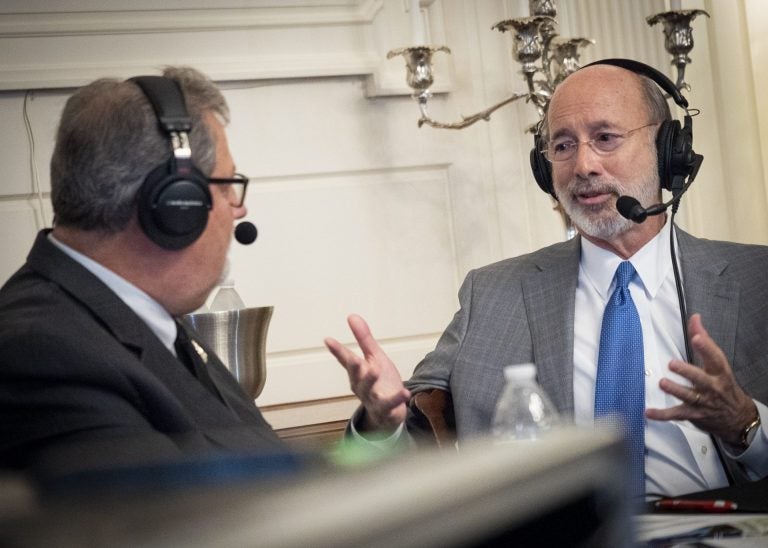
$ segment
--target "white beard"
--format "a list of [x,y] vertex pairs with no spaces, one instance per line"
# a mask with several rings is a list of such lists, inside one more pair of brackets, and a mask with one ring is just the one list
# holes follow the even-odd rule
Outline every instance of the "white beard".
[[603,178],[579,179],[574,178],[568,184],[564,192],[559,193],[558,197],[564,210],[581,233],[598,239],[607,240],[611,239],[630,230],[636,223],[621,216],[616,208],[616,200],[611,200],[595,205],[585,205],[578,202],[576,195],[589,191],[601,193],[613,193],[617,197],[624,195],[635,197],[645,208],[659,200],[660,185],[658,173],[654,168],[651,173],[639,176],[633,180],[622,183],[614,179],[607,180]]

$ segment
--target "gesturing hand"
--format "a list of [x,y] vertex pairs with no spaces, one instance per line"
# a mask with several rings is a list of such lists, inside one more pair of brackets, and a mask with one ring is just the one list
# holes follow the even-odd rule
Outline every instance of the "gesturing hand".
[[669,365],[669,369],[692,382],[692,387],[687,387],[663,377],[659,384],[660,388],[684,402],[679,405],[664,409],[646,409],[646,418],[656,420],[688,420],[701,429],[712,434],[733,445],[739,445],[743,428],[754,419],[757,413],[755,404],[737,383],[727,358],[704,328],[699,314],[695,314],[689,319],[688,328],[692,347],[701,359],[702,367],[697,367],[680,360],[672,360]]
[[324,342],[331,353],[347,371],[352,391],[361,401],[366,411],[366,419],[363,425],[363,430],[394,430],[406,420],[406,404],[410,397],[410,393],[404,386],[398,370],[394,364],[383,351],[371,333],[367,324],[363,318],[357,315],[349,315],[348,324],[363,353],[363,359],[333,338],[326,338]]

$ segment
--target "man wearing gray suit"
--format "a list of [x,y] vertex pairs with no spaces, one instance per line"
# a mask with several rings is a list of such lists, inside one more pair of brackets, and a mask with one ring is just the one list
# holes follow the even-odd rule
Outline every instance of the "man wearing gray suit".
[[[351,315],[348,323],[362,350],[362,357],[330,338],[325,344],[348,372],[353,390],[364,404],[351,423],[358,436],[370,431],[395,432],[413,418],[407,402],[418,392],[437,389],[451,392],[459,441],[489,432],[493,411],[503,385],[503,366],[531,362],[536,363],[538,380],[564,417],[586,427],[595,424],[596,384],[603,312],[614,288],[614,273],[621,262],[629,262],[637,274],[628,286],[640,318],[644,356],[638,374],[644,381],[644,459],[644,492],[678,495],[766,477],[768,466],[768,247],[700,240],[673,226],[669,215],[654,215],[637,224],[617,212],[617,198],[630,195],[646,207],[661,200],[662,178],[669,175],[659,155],[671,154],[664,141],[671,116],[656,76],[649,79],[641,67],[599,63],[576,71],[555,89],[542,129],[543,151],[550,181],[541,186],[557,198],[579,232],[577,238],[470,272],[460,290],[460,308],[433,351],[417,366],[411,379],[403,384],[396,368],[379,347],[362,317]],[[687,324],[683,323],[670,250],[672,236],[681,273]],[[687,356],[684,325],[692,353]]]
[[247,180],[237,175],[224,130],[230,114],[223,96],[213,83],[193,68],[166,68],[164,75],[127,80],[101,79],[79,89],[68,100],[62,114],[51,164],[52,199],[55,216],[54,229],[40,231],[24,266],[0,289],[0,467],[48,477],[108,467],[154,464],[222,455],[283,452],[283,445],[254,404],[215,355],[178,318],[199,308],[222,275],[235,221],[247,214],[243,202]]

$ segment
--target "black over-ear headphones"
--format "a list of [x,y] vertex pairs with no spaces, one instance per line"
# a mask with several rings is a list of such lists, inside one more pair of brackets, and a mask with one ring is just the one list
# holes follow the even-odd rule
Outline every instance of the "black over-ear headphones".
[[192,125],[180,87],[174,80],[160,76],[141,76],[130,79],[136,83],[150,101],[161,129],[169,138],[173,152],[168,160],[151,170],[143,182],[138,195],[138,217],[143,231],[156,245],[171,250],[178,250],[190,245],[201,235],[205,228],[212,203],[207,178],[192,162],[189,135]]
[[[678,120],[666,120],[660,125],[656,139],[660,188],[671,191],[675,196],[683,190],[687,177],[691,183],[698,172],[702,157],[694,152],[692,146],[692,120],[688,110],[688,102],[668,77],[653,67],[637,61],[626,59],[605,59],[588,64],[584,67],[603,64],[617,66],[651,79],[664,91],[671,96],[676,104],[686,110],[683,126]],[[531,167],[536,181],[541,189],[556,198],[551,173],[551,164],[543,153],[544,141],[538,130],[534,136],[534,146],[530,154]]]

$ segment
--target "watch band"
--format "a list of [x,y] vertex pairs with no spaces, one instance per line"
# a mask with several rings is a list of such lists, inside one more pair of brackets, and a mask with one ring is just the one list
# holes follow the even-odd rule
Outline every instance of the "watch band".
[[744,449],[748,448],[754,438],[761,423],[760,415],[758,414],[756,418],[744,428],[741,438],[741,444]]

